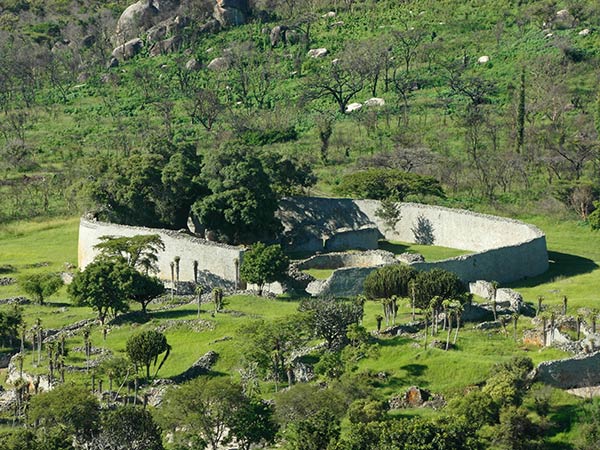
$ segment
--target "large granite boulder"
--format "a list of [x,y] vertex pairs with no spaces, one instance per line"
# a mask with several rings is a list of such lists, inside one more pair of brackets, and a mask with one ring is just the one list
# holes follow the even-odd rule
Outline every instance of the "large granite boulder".
[[248,16],[249,9],[248,0],[216,0],[216,1],[213,13],[213,17],[219,22],[222,27],[229,27],[241,25],[245,23]]
[[113,43],[120,43],[128,41],[139,36],[145,31],[152,27],[158,20],[160,16],[158,5],[154,0],[140,0],[125,9],[118,20],[115,33],[113,37]]
[[134,38],[115,48],[112,53],[112,57],[118,60],[125,60],[129,59],[133,57],[139,53],[143,47],[143,43],[141,39],[137,38]]

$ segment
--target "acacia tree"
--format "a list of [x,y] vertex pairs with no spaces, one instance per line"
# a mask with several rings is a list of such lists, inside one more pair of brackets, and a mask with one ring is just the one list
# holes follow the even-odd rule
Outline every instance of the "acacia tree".
[[132,363],[136,366],[141,365],[146,368],[146,378],[150,379],[150,365],[157,366],[158,358],[161,354],[165,353],[161,361],[156,370],[155,375],[160,369],[170,354],[171,348],[164,334],[154,330],[148,330],[132,336],[127,340],[126,347],[126,352]]
[[157,234],[139,235],[128,237],[101,236],[99,239],[100,242],[93,247],[100,252],[100,257],[111,259],[120,259],[127,263],[130,267],[136,267],[144,270],[146,274],[158,271],[157,264],[159,251],[164,251],[165,247],[161,237]]
[[258,295],[262,296],[263,289],[265,284],[285,279],[289,265],[289,260],[282,250],[280,244],[268,246],[258,241],[250,250],[245,253],[240,269],[240,275],[246,282],[258,284]]

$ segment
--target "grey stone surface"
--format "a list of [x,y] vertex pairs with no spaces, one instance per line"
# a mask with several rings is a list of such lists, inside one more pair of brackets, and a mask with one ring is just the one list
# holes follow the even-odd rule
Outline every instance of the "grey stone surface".
[[198,281],[205,286],[217,286],[233,288],[239,278],[236,269],[236,258],[241,264],[244,248],[211,242],[182,232],[170,230],[128,226],[88,220],[82,218],[80,222],[78,256],[79,267],[82,271],[94,258],[99,253],[93,247],[98,243],[101,236],[128,236],[158,234],[165,244],[165,251],[159,252],[158,257],[159,278],[171,281],[171,271],[170,264],[176,256],[180,256],[180,281],[194,281],[194,261],[198,261]]
[[370,267],[398,263],[391,252],[380,250],[370,250],[372,251],[344,253],[329,253],[316,255],[296,263],[297,268],[301,270],[312,269],[337,269],[345,267]]
[[120,60],[125,60],[129,59],[133,57],[139,53],[143,47],[143,43],[141,39],[137,38],[134,38],[115,48],[112,52],[111,57]]
[[600,385],[600,351],[589,355],[584,355],[566,359],[551,361],[546,361],[539,364],[537,368],[536,379],[537,380],[558,388],[568,389],[575,388],[581,388]]

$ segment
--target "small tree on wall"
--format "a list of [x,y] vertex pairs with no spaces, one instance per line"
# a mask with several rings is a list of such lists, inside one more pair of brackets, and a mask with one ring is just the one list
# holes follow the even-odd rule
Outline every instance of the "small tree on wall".
[[282,250],[280,245],[275,245],[267,246],[260,242],[253,245],[251,249],[245,253],[240,269],[241,278],[249,283],[258,284],[258,295],[261,297],[265,283],[284,280],[289,266],[289,260]]

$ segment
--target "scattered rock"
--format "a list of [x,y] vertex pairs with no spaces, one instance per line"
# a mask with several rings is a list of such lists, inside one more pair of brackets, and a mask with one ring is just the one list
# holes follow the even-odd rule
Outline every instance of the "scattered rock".
[[71,272],[62,272],[60,275],[62,280],[64,284],[68,284],[67,285],[72,283],[74,276],[75,275]]
[[195,363],[183,373],[171,378],[176,383],[180,383],[194,379],[209,372],[217,360],[220,355],[216,352],[211,350],[198,359]]
[[418,253],[414,253],[406,252],[396,256],[396,259],[400,261],[405,263],[410,264],[417,262],[425,262],[425,260],[424,256]]
[[281,25],[273,27],[269,34],[270,38],[271,46],[274,47],[281,42],[285,46],[287,43],[286,34],[289,29],[287,26]]
[[150,56],[156,56],[171,53],[178,50],[183,39],[179,36],[174,36],[170,38],[156,43],[151,46],[150,51]]
[[[229,69],[231,63],[229,58],[225,57],[218,57],[211,60],[212,61],[208,64],[207,68],[211,70],[218,71],[223,71]],[[211,240],[207,234],[206,239]]]
[[348,113],[349,113],[361,110],[363,105],[360,103],[351,103],[347,105],[346,108],[345,112]]
[[490,57],[486,55],[485,55],[478,57],[478,63],[481,64],[485,64],[489,62],[490,61]]
[[190,71],[197,71],[201,69],[201,64],[197,59],[193,58],[186,63],[185,68]]
[[487,321],[489,322],[484,322],[477,324],[474,328],[474,329],[479,330],[485,330],[496,329],[501,328],[502,324],[498,321]]
[[3,299],[0,299],[0,305],[27,305],[33,303],[32,300],[22,296],[18,296],[16,297],[7,298]]
[[0,277],[0,286],[8,286],[16,283],[16,279],[15,278],[7,277]]
[[404,393],[393,397],[388,401],[389,409],[393,410],[409,408],[427,407],[431,407],[435,409],[441,408],[445,405],[445,401],[443,397],[429,392],[416,386],[412,386]]
[[324,57],[328,54],[328,50],[325,48],[318,48],[314,49],[310,49],[307,54],[308,57],[315,58],[320,58]]
[[119,46],[114,49],[111,55],[114,58],[121,60],[125,60],[129,59],[133,57],[139,53],[143,47],[143,43],[141,39],[137,38],[134,38],[124,44]]
[[385,100],[382,98],[373,97],[364,102],[364,105],[370,107],[380,107],[385,106]]
[[587,36],[591,33],[590,29],[586,28],[582,30],[578,33],[578,35],[583,36]]
[[335,18],[336,16],[336,12],[332,11],[330,11],[320,16],[323,18]]

